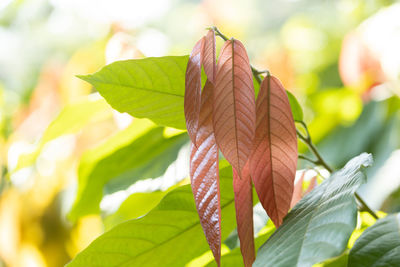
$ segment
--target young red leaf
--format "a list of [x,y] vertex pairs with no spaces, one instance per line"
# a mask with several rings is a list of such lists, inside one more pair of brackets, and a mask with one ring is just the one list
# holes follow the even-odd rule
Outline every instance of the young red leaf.
[[292,198],[297,161],[298,156],[296,130],[287,95],[280,81],[276,78],[268,75],[261,84],[257,102],[257,125],[252,154],[250,161],[251,175],[260,201],[277,228],[282,222],[283,218],[289,210]]
[[186,123],[188,134],[192,142],[196,144],[196,136],[198,124],[200,110],[201,100],[201,67],[203,59],[203,55],[204,43],[205,37],[204,37],[198,41],[194,47],[190,55],[186,71],[185,82],[184,109]]
[[201,96],[201,107],[197,135],[197,148],[192,142],[191,147],[190,168],[191,186],[195,200],[196,206],[205,235],[218,266],[220,265],[221,247],[221,215],[220,200],[219,179],[218,156],[218,148],[215,141],[211,117],[212,113],[212,94],[213,86],[211,82],[207,80]]
[[315,177],[312,177],[309,185],[305,192],[304,191],[303,197],[314,189],[318,184],[317,180],[317,176],[313,176]]
[[216,70],[216,48],[215,33],[213,30],[209,30],[209,31],[205,37],[204,50],[204,57],[203,62],[204,70],[206,74],[209,81],[214,84],[215,80]]
[[255,259],[254,235],[253,224],[253,210],[252,187],[251,179],[248,167],[248,164],[246,164],[242,172],[241,178],[233,167],[233,184],[235,200],[235,204],[237,225],[237,230],[240,242],[240,247],[245,267],[252,266]]
[[213,121],[216,141],[223,155],[228,161],[238,172],[240,177],[242,170],[250,155],[255,128],[255,99],[252,75],[248,57],[245,49],[243,45],[240,41],[231,39],[225,42],[221,50],[217,68],[214,96],[214,100]]
[[305,169],[301,174],[300,178],[298,180],[295,184],[291,202],[290,207],[291,208],[292,208],[296,205],[298,201],[300,201],[303,196],[303,185],[304,177],[307,171]]

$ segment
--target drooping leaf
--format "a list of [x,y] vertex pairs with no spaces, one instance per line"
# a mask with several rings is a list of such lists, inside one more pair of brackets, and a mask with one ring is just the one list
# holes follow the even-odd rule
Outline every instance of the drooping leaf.
[[[140,266],[144,267],[163,266],[183,266],[192,259],[208,250],[208,246],[203,233],[193,198],[190,186],[186,185],[178,188],[167,194],[153,210],[143,217],[125,222],[115,227],[98,238],[80,253],[76,257],[68,266],[70,267],[77,266],[109,266]],[[221,209],[223,218],[222,225],[222,238],[226,238],[235,227],[232,180],[231,168],[222,162],[220,172],[221,194]]]
[[244,166],[247,161],[250,154],[255,128],[255,101],[252,74],[247,54],[243,45],[239,40],[227,40],[221,50],[217,68],[214,96],[213,121],[216,140],[219,147],[222,153],[240,175]]
[[196,43],[190,55],[186,70],[185,81],[184,109],[186,123],[186,127],[191,140],[196,145],[196,136],[198,125],[200,109],[201,101],[201,68],[204,55],[203,52],[204,48],[204,44],[205,36]]
[[289,102],[293,117],[294,121],[303,121],[303,112],[302,108],[298,102],[296,98],[290,91],[286,90],[287,95],[289,100]]
[[216,48],[215,33],[213,30],[209,30],[206,36],[205,35],[204,52],[204,58],[203,63],[205,72],[209,81],[214,84],[215,83],[216,69]]
[[345,167],[335,173],[304,197],[292,210],[285,219],[283,223],[264,245],[260,248],[254,266],[272,266],[276,267],[285,266],[311,266],[326,259],[340,255],[346,248],[348,240],[356,225],[357,217],[357,208],[354,196],[354,193],[361,184],[365,182],[366,178],[363,172],[364,168],[372,165],[372,155],[364,153],[348,162]]
[[374,225],[366,229],[362,235],[358,239],[350,251],[348,265],[354,267],[375,267],[398,266],[400,262],[400,213],[397,213],[378,220]]
[[233,187],[235,195],[235,205],[237,226],[237,230],[240,242],[240,249],[242,254],[243,260],[245,267],[252,266],[255,259],[254,235],[253,224],[253,208],[252,189],[252,185],[248,164],[246,164],[242,172],[241,178],[234,168],[233,170]]
[[88,98],[82,101],[65,107],[49,126],[48,126],[38,144],[37,148],[31,153],[22,155],[19,160],[15,170],[16,170],[33,165],[40,154],[43,148],[46,143],[59,137],[66,134],[70,134],[78,132],[83,127],[91,121],[97,121],[112,117],[112,110],[104,99],[93,99],[93,96],[89,96]]
[[218,164],[218,148],[215,141],[212,122],[212,102],[213,86],[211,82],[207,81],[201,96],[201,107],[197,134],[196,138],[197,148],[192,142],[191,147],[190,169],[191,185],[197,209],[205,235],[218,266],[220,265],[221,247],[221,219],[220,196]]
[[69,218],[74,221],[79,217],[85,215],[99,212],[99,204],[103,195],[103,190],[107,183],[119,184],[120,190],[128,186],[141,179],[151,178],[155,178],[163,174],[167,168],[177,156],[179,149],[188,141],[186,133],[167,138],[163,136],[164,127],[158,127],[148,120],[144,119],[135,119],[131,125],[126,129],[118,133],[99,146],[86,152],[82,157],[79,165],[78,176],[78,189],[77,196],[71,211],[70,210]]
[[283,218],[288,212],[292,198],[297,162],[297,141],[296,130],[287,95],[283,87],[277,78],[268,75],[262,82],[257,100],[257,126],[250,163],[251,174],[259,199],[267,213],[277,227],[282,223]]
[[185,71],[188,60],[188,56],[169,56],[165,57],[151,57],[140,59],[122,61],[118,61],[104,67],[100,71],[90,75],[78,76],[82,79],[90,83],[94,86],[113,108],[121,112],[126,112],[137,118],[147,118],[153,121],[157,124],[182,129],[186,129],[183,107],[184,101]]

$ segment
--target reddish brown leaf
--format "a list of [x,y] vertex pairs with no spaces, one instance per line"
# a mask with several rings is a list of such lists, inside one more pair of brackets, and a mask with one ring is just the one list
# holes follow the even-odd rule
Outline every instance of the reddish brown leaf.
[[216,141],[222,153],[231,165],[237,170],[241,176],[242,170],[250,155],[255,128],[255,100],[252,75],[248,57],[245,49],[243,45],[240,41],[231,39],[225,42],[224,46],[222,47],[217,67],[214,96],[214,102],[213,121]]
[[294,189],[292,198],[290,206],[290,208],[292,208],[296,205],[298,201],[300,201],[303,196],[303,185],[304,177],[306,173],[306,170],[304,170],[301,175],[300,178],[296,182],[294,186]]
[[312,177],[310,183],[308,187],[303,195],[304,196],[313,190],[318,184],[317,180],[317,176],[313,176],[315,177]]
[[283,87],[278,79],[268,75],[261,84],[257,102],[257,125],[250,165],[252,178],[260,201],[277,228],[282,222],[283,218],[288,212],[292,198],[297,161],[297,145],[296,130],[287,95]]
[[185,82],[184,110],[186,122],[187,130],[190,138],[192,142],[196,144],[196,136],[198,124],[200,110],[201,98],[201,65],[203,60],[203,56],[204,42],[205,38],[204,37],[198,41],[194,47],[190,55],[186,71]]
[[204,57],[203,62],[204,70],[206,74],[209,81],[214,84],[215,80],[216,70],[216,52],[215,37],[215,33],[213,30],[209,30],[209,31],[205,37],[204,50]]
[[237,224],[237,230],[240,242],[240,247],[245,267],[252,266],[255,259],[254,237],[253,222],[253,210],[252,187],[251,179],[250,174],[248,168],[248,164],[246,164],[242,172],[241,179],[235,169],[233,167],[233,184],[235,199],[236,218]]
[[290,208],[292,208],[306,195],[313,189],[318,185],[317,180],[317,176],[312,177],[310,181],[310,183],[305,191],[303,189],[303,184],[305,175],[307,171],[308,170],[304,170],[301,175],[301,176],[297,182],[295,183],[294,188],[293,196],[291,201]]
[[212,119],[212,96],[213,86],[211,82],[207,80],[201,96],[201,106],[198,129],[196,138],[197,142],[197,148],[192,142],[191,149],[190,168],[191,184],[196,206],[205,235],[218,266],[220,265],[221,247],[221,215],[220,200],[219,179],[218,156],[218,148],[216,144],[213,132]]

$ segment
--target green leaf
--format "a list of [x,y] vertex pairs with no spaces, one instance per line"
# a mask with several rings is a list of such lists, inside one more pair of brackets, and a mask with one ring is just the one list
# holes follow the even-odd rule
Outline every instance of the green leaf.
[[[243,266],[243,262],[242,255],[240,249],[240,247],[236,247],[231,251],[229,253],[225,254],[221,257],[221,265],[225,267],[234,267]],[[265,231],[263,231],[264,233],[260,235],[254,240],[255,244],[255,248],[258,249],[273,233],[276,230],[274,225],[271,220],[269,220],[266,227]],[[216,265],[215,261],[211,261],[205,266],[208,267],[215,267]]]
[[16,170],[33,165],[40,154],[46,143],[63,135],[75,133],[91,121],[98,121],[112,116],[112,110],[108,104],[102,99],[93,100],[90,96],[88,98],[82,101],[65,107],[60,113],[52,122],[45,131],[36,148],[32,153],[22,155],[19,159],[15,170]]
[[[200,255],[209,249],[196,210],[190,184],[178,188],[167,194],[156,208],[143,217],[125,222],[115,227],[95,240],[70,263],[68,267],[87,266],[151,266],[183,266],[192,259]],[[225,239],[230,232],[236,227],[235,220],[231,167],[221,163],[220,176],[222,217],[222,238]]]
[[188,60],[188,56],[169,56],[167,57],[151,57],[140,59],[122,61],[118,61],[104,67],[98,72],[91,75],[79,76],[78,77],[90,83],[94,86],[113,108],[121,112],[126,112],[137,118],[147,118],[160,125],[169,126],[180,129],[186,129],[183,108],[183,99],[185,88],[185,71]]
[[108,230],[117,225],[127,220],[137,218],[144,215],[157,205],[160,201],[169,191],[159,191],[140,193],[135,193],[129,196],[120,206],[116,212],[108,216],[103,220],[106,230]]
[[283,223],[271,237],[259,250],[254,266],[311,266],[326,259],[340,255],[346,248],[348,240],[356,225],[357,215],[357,210],[354,193],[361,184],[365,182],[366,178],[362,170],[366,167],[370,166],[372,162],[372,155],[364,153],[350,160],[344,168],[336,172],[330,177],[304,197],[292,210],[285,218]]
[[303,121],[303,111],[295,96],[290,92],[287,89],[286,91],[289,101],[290,105],[294,120],[300,122],[298,121]]
[[89,151],[85,152],[81,159],[78,172],[78,191],[76,199],[69,216],[70,220],[74,221],[79,217],[85,215],[99,212],[99,204],[103,195],[103,190],[105,186],[111,191],[115,191],[123,189],[139,180],[149,178],[155,178],[161,176],[167,168],[177,157],[179,149],[188,141],[187,134],[185,133],[166,138],[164,135],[164,127],[158,127],[148,120],[144,119],[135,119],[131,125],[126,129],[118,133],[99,146]]
[[400,260],[400,212],[386,217],[377,221],[374,225],[366,229],[359,239],[355,243],[349,254],[349,266],[356,267],[366,267],[373,266],[378,267],[395,266],[399,266]]

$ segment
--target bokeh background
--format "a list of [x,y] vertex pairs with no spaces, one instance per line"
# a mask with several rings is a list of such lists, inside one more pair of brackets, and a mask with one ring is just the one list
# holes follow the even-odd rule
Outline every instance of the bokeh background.
[[[161,190],[158,198],[141,200],[143,205],[125,205],[125,219],[141,216],[157,203],[165,191],[178,182],[187,184],[187,146],[171,161],[175,171],[165,168],[165,172],[173,173],[174,179],[165,180],[168,175],[162,175],[125,191],[104,192],[100,214],[86,215],[71,223],[67,216],[76,194],[79,163],[83,154],[91,151],[130,125],[132,118],[126,114],[120,114],[104,103],[94,107],[90,105],[101,98],[90,85],[78,79],[75,75],[93,73],[103,66],[117,60],[157,56],[189,54],[193,45],[205,32],[205,28],[215,24],[225,35],[242,40],[248,50],[252,64],[260,69],[269,69],[298,99],[302,106],[313,139],[317,144],[327,162],[339,169],[352,157],[364,151],[374,153],[375,165],[368,170],[368,182],[359,192],[373,208],[389,212],[400,211],[400,13],[400,4],[390,0],[344,0],[332,1],[310,0],[246,0],[206,0],[202,1],[166,0],[113,0],[0,0],[0,266],[62,266],[118,219],[109,215],[125,200],[138,192]],[[29,153],[36,155],[31,165],[17,168],[21,155]],[[299,168],[311,168],[310,163],[299,161]],[[50,133],[45,130],[52,123],[53,127]],[[307,151],[303,145],[300,150]]]

